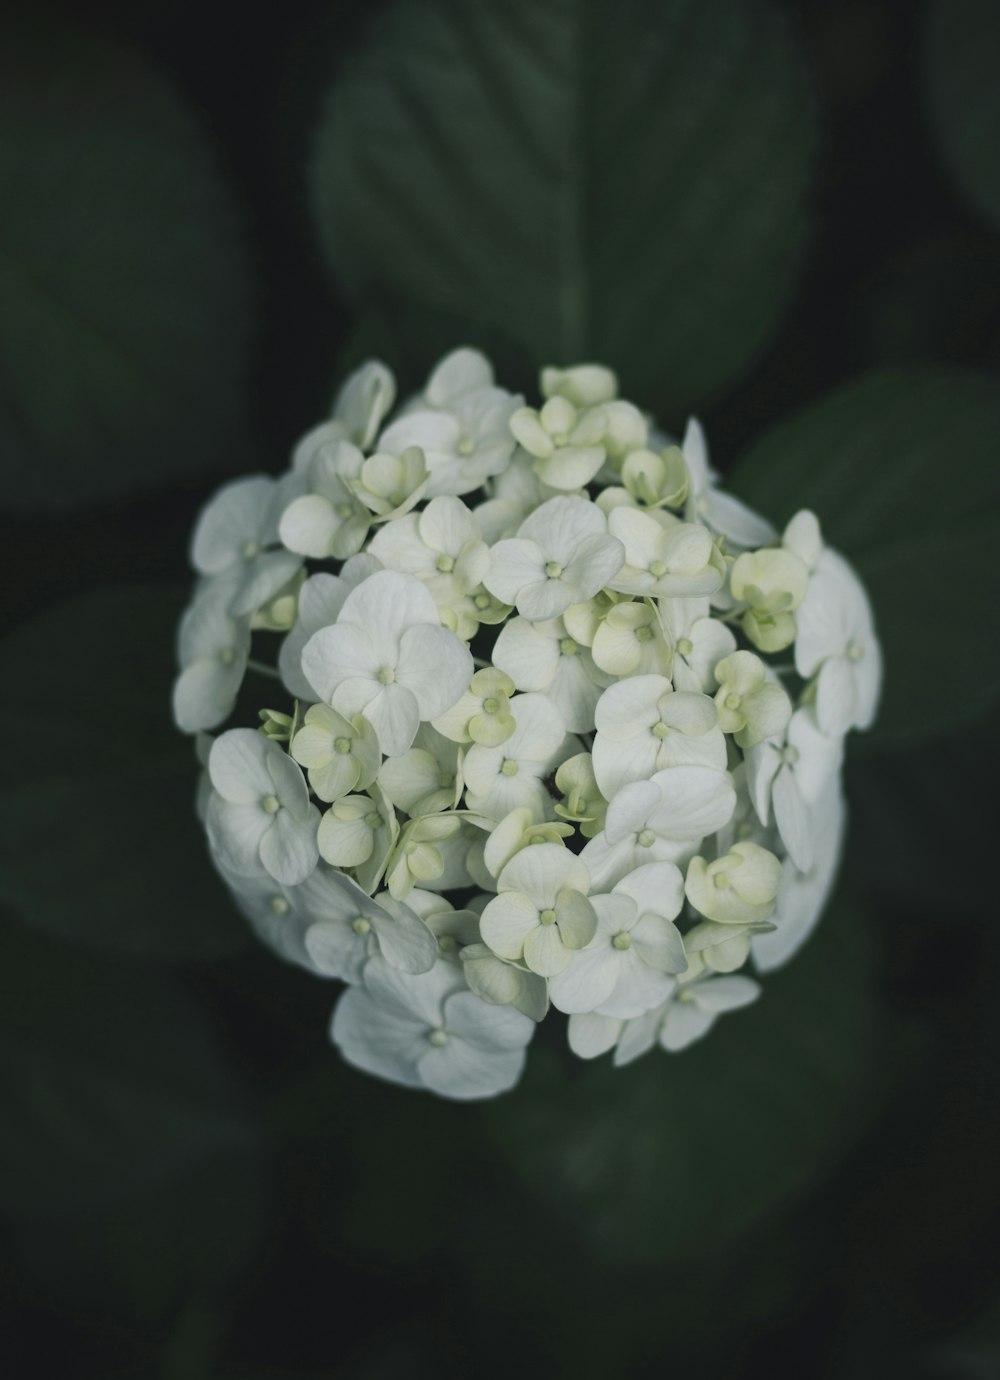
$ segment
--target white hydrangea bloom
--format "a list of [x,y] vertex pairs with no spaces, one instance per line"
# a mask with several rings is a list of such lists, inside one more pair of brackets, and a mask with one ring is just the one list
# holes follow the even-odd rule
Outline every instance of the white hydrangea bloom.
[[429,380],[422,400],[426,407],[417,406],[405,412],[383,432],[378,441],[379,450],[396,456],[417,445],[425,454],[430,475],[428,497],[465,494],[480,488],[487,478],[501,471],[509,460],[516,442],[508,424],[523,399],[493,386],[490,362],[473,350],[463,350],[442,361]]
[[[300,440],[284,477],[253,476],[222,487],[198,517],[191,550],[199,580],[179,630],[173,716],[196,740],[202,771],[195,802],[216,866],[255,933],[286,960],[348,987],[335,1010],[331,1037],[349,1062],[379,1077],[461,1100],[497,1095],[518,1081],[534,1026],[554,1006],[568,1014],[570,1051],[624,1065],[655,1047],[678,1052],[706,1033],[719,1015],[755,1000],[761,988],[744,973],[751,959],[760,974],[787,962],[813,931],[834,882],[845,832],[841,777],[847,730],[873,722],[881,683],[881,655],[865,590],[845,559],[825,545],[816,514],[799,511],[781,532],[721,488],[693,418],[679,447],[619,391],[614,372],[595,362],[542,370],[540,399],[527,401],[498,386],[488,359],[462,347],[435,365],[423,391],[393,412],[396,382],[385,365],[369,360],[339,390],[330,416]],[[225,726],[259,683],[255,728]]]
[[575,641],[569,634],[562,618],[535,623],[519,616],[508,621],[501,630],[493,649],[493,664],[509,676],[518,690],[529,692],[543,692],[557,708],[567,729],[574,733],[592,732],[594,725],[594,710],[604,688],[610,684],[611,677],[597,668],[589,650]]
[[498,894],[484,909],[480,924],[483,941],[501,958],[523,962],[531,971],[549,978],[567,967],[575,950],[582,949],[595,935],[598,920],[592,903],[587,899],[591,880],[585,863],[558,844],[543,843],[519,851],[504,868],[497,881]]
[[291,886],[301,882],[312,872],[318,860],[317,833],[320,812],[310,801],[307,784],[298,766],[280,748],[252,729],[231,729],[215,740],[209,755],[208,768],[213,790],[206,814],[210,841],[223,866],[242,875],[268,874],[277,881]]
[[815,805],[828,791],[831,782],[839,777],[843,759],[843,739],[828,737],[820,731],[812,707],[806,706],[792,714],[783,743],[771,738],[749,750],[745,758],[749,792],[761,822],[768,825],[772,806],[776,826],[791,859],[799,870],[807,872],[813,867],[817,837],[813,811]]
[[395,380],[390,370],[379,361],[367,361],[347,379],[335,398],[330,419],[306,434],[298,444],[293,455],[293,470],[303,472],[317,450],[333,441],[347,440],[364,452],[369,449],[383,419],[393,406],[396,394]]
[[718,726],[715,703],[706,695],[674,690],[667,678],[656,675],[636,675],[605,690],[598,703],[595,718],[597,733],[593,747],[594,773],[603,794],[610,800],[627,783],[647,780],[669,766],[702,765],[725,771],[728,762],[724,736]]
[[223,576],[206,583],[183,615],[178,633],[178,658],[181,670],[173,689],[173,710],[175,722],[186,734],[217,727],[232,712],[245,673],[251,639],[249,615],[238,617],[229,612],[236,584],[232,579]]
[[407,976],[376,955],[365,966],[362,985],[349,988],[338,1001],[331,1028],[331,1037],[349,1063],[375,1076],[411,1087],[422,1087],[457,1100],[488,1098],[510,1089],[518,1080],[525,1060],[525,1049],[535,1031],[534,1021],[512,1007],[486,1004],[467,989],[461,971],[442,959],[427,973]]
[[865,590],[848,563],[833,550],[826,549],[819,558],[797,615],[798,632],[795,645],[796,670],[806,679],[816,676],[816,711],[820,728],[829,735],[844,735],[851,727],[865,729],[873,723],[881,687],[882,671],[880,646],[876,637],[870,605]]
[[237,617],[252,614],[271,599],[295,576],[302,564],[301,557],[279,545],[278,523],[282,512],[301,487],[298,477],[290,475],[279,481],[263,476],[234,481],[224,486],[205,507],[199,517],[192,540],[191,559],[196,570],[204,576],[229,576],[232,583],[232,596],[229,610]]
[[303,938],[305,949],[318,973],[353,983],[360,983],[365,965],[373,955],[380,954],[394,968],[409,974],[428,972],[438,959],[438,945],[435,936],[413,910],[386,897],[373,898],[349,878],[331,868],[320,867],[298,889],[297,902],[311,918]]
[[544,817],[549,811],[550,798],[544,781],[572,750],[572,739],[568,738],[561,715],[547,697],[534,693],[514,696],[510,701],[510,711],[515,723],[514,731],[496,747],[477,741],[468,750],[463,761],[469,809],[499,821],[517,807],[526,806]]
[[707,445],[703,430],[695,418],[688,421],[682,447],[689,477],[689,493],[685,516],[690,521],[701,521],[713,532],[724,537],[730,545],[740,548],[755,548],[773,541],[777,534],[772,524],[734,497],[717,487],[719,477],[709,462]]
[[684,880],[678,868],[671,863],[651,863],[634,870],[614,886],[610,893],[590,897],[597,919],[597,932],[586,946],[572,955],[568,966],[549,981],[552,1003],[564,1012],[596,1012],[621,1019],[631,1019],[663,1003],[675,988],[675,975],[685,972],[688,962],[681,936],[673,921],[680,913],[684,900]]
[[317,694],[302,672],[301,657],[306,643],[315,632],[335,622],[348,595],[354,588],[383,566],[367,552],[352,557],[346,561],[338,575],[319,573],[307,578],[299,592],[295,622],[282,643],[279,651],[278,666],[283,683],[293,696],[309,702]]
[[461,640],[440,625],[434,600],[420,580],[391,571],[380,571],[368,578],[347,596],[336,623],[313,634],[302,652],[303,671],[322,699],[348,716],[361,712],[373,723],[384,753],[400,755],[411,745],[420,722],[431,720],[452,706],[467,688],[473,673],[472,658]]
[[521,524],[516,538],[504,540],[493,547],[491,566],[483,583],[501,601],[516,606],[520,614],[534,622],[558,617],[572,604],[588,600],[616,575],[625,557],[621,542],[607,534],[607,521],[597,507],[581,497],[559,497],[548,500]]
[[609,803],[604,830],[589,841],[580,855],[589,867],[596,887],[608,889],[631,871],[650,862],[681,862],[693,854],[704,837],[719,830],[731,817],[736,797],[730,773],[703,766],[676,766],[656,773],[650,780],[625,784]]

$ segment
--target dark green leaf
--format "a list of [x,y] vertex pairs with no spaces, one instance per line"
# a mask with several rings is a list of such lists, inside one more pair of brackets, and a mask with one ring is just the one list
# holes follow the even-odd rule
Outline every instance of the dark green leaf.
[[256,1133],[226,1058],[194,1001],[169,976],[99,960],[34,935],[7,916],[0,918],[0,1043],[0,1095],[5,1109],[0,1121],[0,1198],[4,1212],[20,1217],[54,1217],[100,1211],[215,1157],[257,1152]]
[[75,1313],[113,1319],[117,1325],[164,1319],[202,1290],[219,1288],[244,1266],[260,1229],[262,1180],[260,1135],[227,1059],[198,1005],[173,980],[156,973],[99,961],[37,937],[5,918],[0,925],[0,1191],[11,1245],[20,1264],[44,1292]]
[[134,52],[48,24],[42,31],[9,32],[0,51],[0,196],[4,209],[0,254],[0,438],[7,474],[2,503],[18,507],[62,507],[132,491],[221,460],[223,446],[234,441],[242,411],[249,330],[247,258],[232,204],[204,135],[173,91]]
[[0,897],[30,924],[82,944],[126,955],[164,960],[217,957],[243,946],[249,935],[211,869],[193,807],[197,772],[193,748],[172,725],[169,702],[175,627],[181,604],[174,592],[157,587],[125,587],[82,596],[52,610],[14,632],[0,646],[0,703],[11,730],[6,742],[5,777],[0,793]]
[[780,524],[803,506],[816,512],[829,542],[846,553],[865,581],[873,602],[886,665],[885,689],[873,741],[896,743],[940,732],[988,708],[1000,690],[1000,640],[990,636],[1000,592],[996,554],[1000,536],[1000,385],[993,377],[955,368],[876,373],[843,387],[769,432],[740,460],[730,479],[735,490]]
[[521,1088],[487,1113],[495,1135],[529,1188],[551,1206],[558,1205],[605,1260],[686,1263],[705,1257],[798,1197],[835,1161],[862,1121],[873,1040],[869,942],[862,919],[842,897],[832,905],[813,940],[791,966],[764,979],[764,992],[754,1007],[724,1016],[704,1040],[673,1057],[656,1050],[625,1069],[614,1069],[608,1059],[585,1067],[569,1086],[553,1061],[532,1056]]
[[923,67],[931,122],[951,171],[965,194],[996,225],[1000,225],[1000,165],[997,154],[1000,137],[1000,84],[997,79],[997,63],[1000,52],[1000,7],[992,0],[931,0],[926,9],[923,49]]
[[342,289],[356,296],[381,289],[501,330],[537,364],[597,356],[619,368],[626,391],[677,412],[718,389],[748,364],[766,341],[795,281],[802,246],[813,127],[804,74],[781,17],[766,4],[737,0],[627,0],[610,7],[569,0],[419,0],[398,4],[334,85],[312,163],[313,200],[321,239]]

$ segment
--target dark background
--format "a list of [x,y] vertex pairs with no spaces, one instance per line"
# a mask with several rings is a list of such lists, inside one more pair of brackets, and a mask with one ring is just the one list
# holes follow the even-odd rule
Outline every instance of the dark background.
[[[992,3],[786,2],[767,12],[796,57],[791,116],[763,135],[727,160],[711,142],[740,103],[754,48],[716,81],[709,59],[759,7],[711,0],[705,49],[685,55],[691,5],[638,5],[648,26],[681,53],[670,80],[711,103],[686,173],[709,166],[734,242],[688,223],[683,190],[646,151],[621,179],[588,184],[652,227],[651,264],[706,242],[633,353],[615,299],[570,344],[621,369],[624,389],[675,427],[697,406],[718,463],[744,494],[813,505],[870,581],[888,657],[887,700],[878,732],[849,757],[852,832],[840,889],[823,928],[797,963],[765,982],[765,999],[677,1060],[655,1055],[622,1073],[569,1062],[555,1019],[538,1035],[521,1089],[492,1106],[463,1108],[384,1086],[344,1068],[324,1041],[332,990],[254,947],[207,866],[191,809],[196,763],[168,721],[174,626],[187,594],[187,539],[198,507],[227,475],[283,467],[294,439],[322,416],[343,369],[380,350],[412,389],[446,348],[470,340],[493,350],[503,383],[526,388],[552,353],[543,291],[535,346],[530,313],[504,315],[504,276],[532,265],[492,257],[466,310],[393,251],[393,234],[418,236],[419,198],[400,171],[370,244],[354,222],[380,104],[350,83],[388,5],[331,2],[269,10],[110,0],[88,6],[5,15],[0,106],[0,532],[3,551],[0,1034],[0,1365],[7,1375],[262,1380],[462,1374],[650,1375],[981,1378],[1000,1375],[999,964],[995,890],[996,640],[1000,322],[1000,8]],[[584,64],[596,108],[627,93],[631,69],[604,65],[597,43]],[[459,123],[467,115],[429,41],[433,90]],[[640,254],[618,273],[620,301],[646,296]],[[586,221],[593,266],[616,229],[597,210]],[[761,260],[747,250],[745,311],[724,267],[760,239]],[[337,136],[308,164],[332,83]],[[679,105],[655,131],[665,161],[687,116]],[[590,5],[595,31],[634,10]],[[460,158],[438,170],[462,203]],[[491,48],[473,45],[479,82],[488,84]],[[87,129],[104,121],[101,150],[88,152]],[[429,129],[414,96],[408,129]]]

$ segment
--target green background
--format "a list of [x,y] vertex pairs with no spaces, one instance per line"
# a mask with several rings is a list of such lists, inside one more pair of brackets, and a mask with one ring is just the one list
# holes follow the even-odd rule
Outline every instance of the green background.
[[[461,1375],[906,1377],[975,1380],[999,1374],[1000,958],[994,900],[1000,518],[1000,27],[992,0],[413,0],[306,3],[263,16],[179,0],[97,0],[86,11],[50,4],[2,17],[0,64],[0,537],[5,557],[0,650],[0,1370],[19,1379],[71,1373],[79,1380],[290,1380]],[[458,342],[487,348],[505,385],[534,391],[538,366],[595,357],[617,368],[625,392],[676,430],[697,410],[728,484],[778,521],[807,504],[866,578],[887,657],[885,696],[876,730],[849,744],[849,848],[825,922],[796,962],[766,980],[765,998],[679,1058],[652,1055],[623,1072],[568,1059],[558,1018],[539,1031],[521,1087],[493,1104],[463,1107],[382,1085],[343,1066],[325,1039],[334,990],[256,947],[209,867],[193,808],[196,761],[169,719],[175,626],[188,594],[187,541],[198,507],[227,476],[284,468],[294,439],[324,415],[338,377],[372,353],[393,364],[405,394]]]

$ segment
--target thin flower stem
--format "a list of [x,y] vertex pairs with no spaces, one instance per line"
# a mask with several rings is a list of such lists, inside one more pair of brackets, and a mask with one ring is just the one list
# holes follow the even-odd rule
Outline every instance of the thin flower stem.
[[273,679],[281,680],[280,672],[275,668],[251,658],[246,663],[248,669]]

